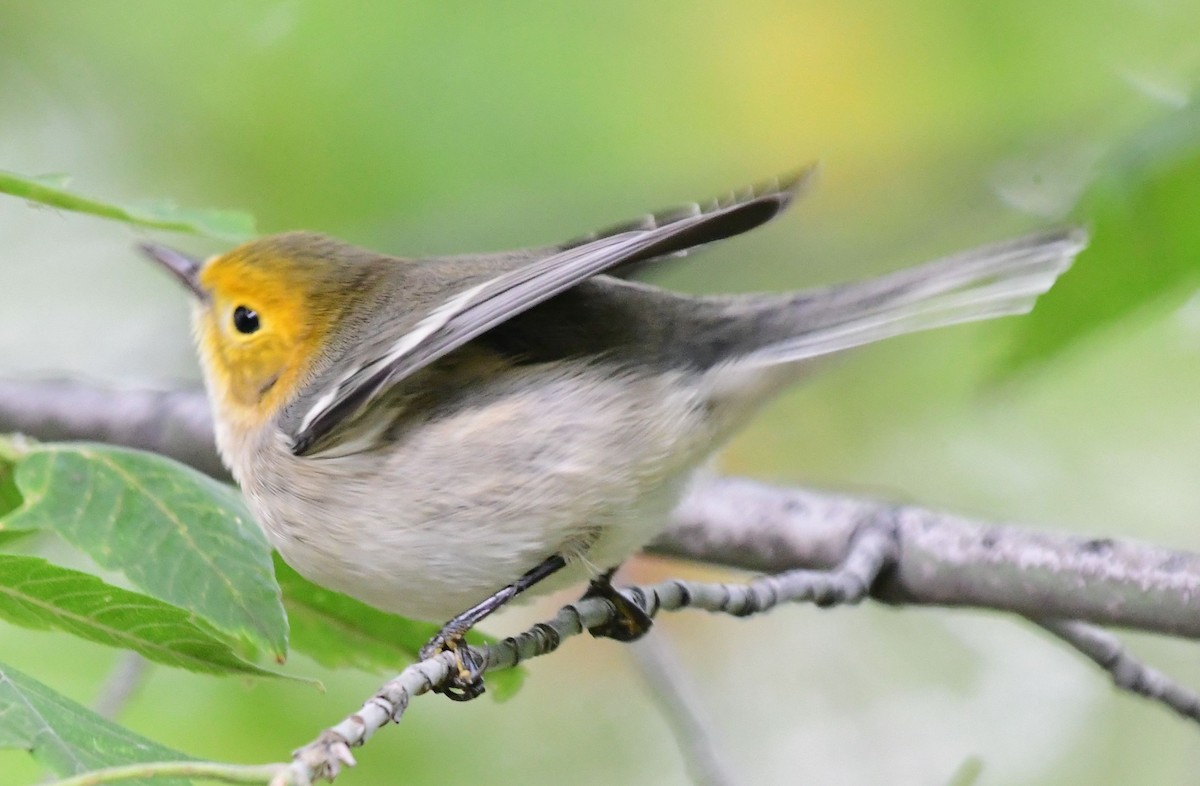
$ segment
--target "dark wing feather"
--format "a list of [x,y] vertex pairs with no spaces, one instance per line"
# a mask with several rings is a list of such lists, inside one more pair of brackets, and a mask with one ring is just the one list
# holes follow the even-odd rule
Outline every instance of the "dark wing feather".
[[[722,208],[745,202],[767,194],[772,190],[786,193],[789,201],[802,195],[816,175],[818,168],[815,162],[770,183],[728,192],[703,203],[691,203],[651,213],[613,225],[574,239],[559,246],[559,250],[567,250],[611,236],[632,231],[651,230],[700,215],[712,213]],[[638,277],[647,268],[656,267],[666,260],[684,257],[701,248],[705,243],[699,244],[654,257],[619,263],[606,271],[606,275],[627,279]]]
[[788,205],[812,168],[781,178],[700,207],[672,215],[666,222],[664,213],[644,224],[608,232],[595,239],[575,244],[454,294],[374,358],[346,375],[315,401],[292,436],[292,452],[306,456],[327,435],[364,408],[383,391],[497,325],[593,276],[675,254],[748,231],[772,219]]

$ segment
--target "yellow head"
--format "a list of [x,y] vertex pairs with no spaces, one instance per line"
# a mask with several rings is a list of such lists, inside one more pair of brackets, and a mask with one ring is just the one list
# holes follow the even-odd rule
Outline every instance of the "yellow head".
[[361,265],[348,265],[346,246],[316,234],[293,233],[256,240],[202,263],[166,247],[147,245],[141,249],[180,279],[195,295],[193,327],[209,390],[220,416],[246,429],[262,425],[293,396],[325,349],[331,330],[369,271]]

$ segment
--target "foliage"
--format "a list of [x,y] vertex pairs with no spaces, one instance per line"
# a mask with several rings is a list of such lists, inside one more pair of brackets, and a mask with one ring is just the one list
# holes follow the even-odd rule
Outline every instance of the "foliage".
[[1200,280],[1197,256],[1200,251],[1200,222],[1195,220],[1195,209],[1200,203],[1200,104],[1194,104],[1169,113],[1111,152],[1074,214],[1093,231],[1091,246],[1068,276],[1039,301],[1039,307],[1021,322],[1008,367],[1015,370],[1043,362],[1144,307],[1168,299],[1179,303]]
[[[5,664],[0,662],[0,748],[18,748],[27,750],[40,762],[60,775],[72,775],[104,767],[128,763],[185,760],[187,756],[151,741],[101,717]],[[180,786],[180,781],[154,780],[156,784]],[[146,781],[125,781],[132,784]]]
[[249,214],[226,210],[200,210],[179,208],[169,203],[161,203],[137,206],[112,203],[83,196],[67,189],[68,178],[64,176],[26,176],[0,170],[0,192],[24,199],[32,203],[124,222],[135,226],[207,236],[225,240],[242,241],[250,239],[255,235],[254,220]]
[[286,654],[286,623],[265,540],[235,491],[191,469],[163,457],[97,444],[31,445],[16,464],[14,478],[24,503],[0,522],[5,531],[36,529],[54,532],[107,570],[120,571],[131,583],[153,596],[197,616],[234,640],[265,649],[281,663]]
[[[407,658],[411,658],[440,629],[437,624],[415,621],[382,612],[345,595],[318,586],[301,576],[275,554],[275,574],[283,591],[284,603],[291,629],[291,646],[330,668],[352,667],[372,671],[388,671]],[[488,678],[489,691],[498,701],[511,696],[523,681],[524,669],[518,668],[493,673]],[[478,645],[493,640],[472,630],[467,637],[468,642]]]
[[[90,641],[135,652],[156,663],[206,674],[304,678],[262,668],[249,659],[261,648],[282,664],[287,654],[287,611],[296,629],[291,646],[325,664],[386,673],[411,658],[437,628],[380,612],[342,595],[314,586],[278,560],[273,566],[267,544],[235,490],[168,458],[104,445],[31,443],[21,440],[0,443],[0,547],[29,545],[15,535],[53,532],[92,560],[95,570],[115,571],[139,591],[119,587],[99,576],[30,555],[0,552],[0,619],[28,628],[59,630]],[[67,709],[68,701],[19,673],[0,670],[0,747],[27,747],[58,772],[69,773],[102,765],[162,759],[164,750],[82,710]],[[4,690],[21,694],[12,700],[28,706],[40,725],[32,726],[27,716],[5,710]],[[514,691],[521,677],[517,671],[492,681],[500,698]]]
[[108,584],[91,574],[64,568],[35,557],[0,553],[0,575],[4,576],[0,590],[0,619],[35,629],[55,628],[82,638],[111,646],[130,649],[155,662],[200,672],[246,674],[268,677],[273,674],[239,658],[228,641],[203,620],[184,609]]

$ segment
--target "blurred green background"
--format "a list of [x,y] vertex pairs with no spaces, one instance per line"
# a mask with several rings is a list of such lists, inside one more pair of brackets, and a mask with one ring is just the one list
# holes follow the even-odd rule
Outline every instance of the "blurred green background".
[[[1137,201],[1158,234],[1197,224],[1194,178],[1139,202],[1138,181],[1111,172],[1182,160],[1139,145],[1157,129],[1197,115],[1189,102],[1200,66],[1200,4],[1178,0],[821,2],[617,2],[577,5],[293,2],[24,2],[0,0],[0,167],[29,174],[68,172],[83,193],[132,201],[159,198],[253,211],[265,232],[309,227],[394,253],[413,255],[552,243],[649,210],[705,196],[820,158],[819,187],[783,221],[663,272],[659,282],[690,291],[784,289],[867,275],[1069,218],[1097,223],[1097,242],[1024,330],[1012,321],[905,338],[863,351],[780,400],[723,454],[727,471],[785,482],[876,493],[993,519],[1199,548],[1200,302],[1192,299],[1200,240],[1154,253],[1108,216]],[[970,755],[983,760],[982,784],[1192,784],[1200,765],[1196,730],[1153,705],[1117,694],[1091,666],[1029,626],[996,614],[867,608],[845,611],[787,608],[752,622],[683,614],[661,625],[698,690],[724,754],[746,783],[943,784]],[[674,743],[625,652],[612,643],[578,640],[533,666],[524,691],[506,705],[418,700],[403,724],[373,739],[344,784],[473,782],[678,784],[688,782]],[[178,385],[197,381],[183,294],[130,250],[141,234],[127,227],[0,199],[0,374],[7,377],[69,376],[121,385]],[[297,685],[240,683],[156,669],[121,719],[137,730],[195,755],[250,762],[277,760],[358,705],[383,675],[330,673],[299,659],[290,667],[326,681],[325,695]],[[38,634],[0,625],[0,659],[88,703],[117,654],[58,634]],[[1137,651],[1180,679],[1200,686],[1194,645],[1131,636]],[[1108,280],[1119,295],[1139,286],[1156,294],[1124,301],[1125,319],[1103,323],[1086,315]],[[1079,331],[1087,335],[1046,360],[1004,375],[1005,358]],[[20,785],[39,777],[24,753],[0,752],[0,782]],[[504,634],[547,613],[554,600],[511,612],[486,627]],[[632,573],[644,578],[683,569],[644,561]],[[1182,161],[1200,132],[1184,123]]]

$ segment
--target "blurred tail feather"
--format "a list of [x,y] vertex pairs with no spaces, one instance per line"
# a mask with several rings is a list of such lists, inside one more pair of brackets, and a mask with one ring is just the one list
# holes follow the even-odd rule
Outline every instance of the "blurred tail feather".
[[807,292],[782,312],[776,305],[766,336],[760,332],[760,345],[741,357],[742,362],[767,365],[790,363],[835,352],[900,335],[955,324],[1029,312],[1037,297],[1049,289],[1087,243],[1086,233],[1077,228],[1030,236],[1005,243],[987,246],[864,282]]

